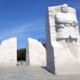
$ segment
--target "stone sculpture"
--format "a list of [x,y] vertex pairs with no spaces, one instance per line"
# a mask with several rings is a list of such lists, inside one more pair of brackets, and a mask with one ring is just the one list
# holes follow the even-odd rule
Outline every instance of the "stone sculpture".
[[77,20],[76,15],[68,12],[69,10],[68,5],[64,4],[66,5],[62,5],[61,8],[61,12],[59,12],[55,14],[55,22],[56,26],[57,38],[59,39],[61,39],[65,38],[63,39],[68,38],[69,40],[69,36],[70,37],[74,39],[77,39],[77,31],[78,33],[77,27],[78,23]]
[[26,57],[27,61],[26,59],[28,65],[37,66],[45,67],[46,65],[46,51],[44,47],[41,42],[38,41],[34,39],[30,38],[28,38],[28,46],[26,52],[27,50]]
[[75,9],[70,7],[66,4],[62,4],[64,5],[49,7],[48,10],[47,22],[46,31],[46,41],[47,57],[47,66],[48,70],[49,70],[54,73],[57,74],[76,74],[80,73],[80,47],[79,40],[80,40],[79,38],[78,23],[76,15],[76,11]]

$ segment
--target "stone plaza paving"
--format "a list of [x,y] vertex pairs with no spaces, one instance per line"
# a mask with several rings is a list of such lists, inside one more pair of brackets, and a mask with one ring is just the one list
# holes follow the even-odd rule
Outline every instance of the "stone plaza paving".
[[16,67],[0,67],[0,80],[80,80],[80,75],[70,75],[60,76],[54,75],[43,69],[44,68],[37,67],[23,66],[20,66]]

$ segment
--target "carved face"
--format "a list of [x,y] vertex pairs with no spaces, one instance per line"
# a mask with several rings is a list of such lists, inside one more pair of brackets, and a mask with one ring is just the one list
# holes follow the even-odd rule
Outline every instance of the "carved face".
[[69,10],[68,5],[62,5],[61,8],[61,12],[66,13],[68,13]]

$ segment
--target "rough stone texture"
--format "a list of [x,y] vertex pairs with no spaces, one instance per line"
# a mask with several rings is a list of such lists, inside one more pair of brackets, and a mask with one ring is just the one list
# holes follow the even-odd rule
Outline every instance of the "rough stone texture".
[[[29,65],[33,65],[33,66],[46,66],[46,51],[42,44],[41,44],[42,43],[34,39],[31,38],[28,38],[28,48],[27,48],[27,53],[26,54],[27,54],[27,57],[26,58],[27,58],[27,63],[29,63]],[[28,59],[30,59],[28,60]],[[28,62],[29,61],[29,62]]]
[[[66,26],[64,27],[64,25],[62,25],[67,22],[64,21],[69,20],[70,20],[69,22],[74,20],[75,21],[77,22],[76,13],[75,9],[70,7],[69,8],[69,12],[66,16],[65,13],[62,14],[61,11],[61,4],[60,6],[56,6],[48,7],[47,21],[46,24],[47,22],[46,26],[47,24],[46,29],[46,42],[47,58],[47,65],[48,71],[49,69],[52,73],[59,74],[80,74],[80,44],[79,40],[80,42],[79,36],[78,25],[76,26],[76,30],[74,29],[73,31],[73,26],[66,27]],[[58,21],[61,21],[63,24],[62,24],[58,26],[60,31],[58,31],[56,30],[57,26],[55,25],[57,25],[55,19],[57,13],[58,15],[60,20]],[[74,15],[76,17],[71,17]],[[62,40],[59,38],[63,38]],[[63,16],[61,15],[65,15],[65,16]],[[78,39],[76,40],[73,39]],[[65,28],[61,28],[63,27]],[[70,34],[70,38],[69,36]],[[69,14],[69,17],[68,15]],[[67,39],[69,40],[66,40]]]
[[11,66],[16,65],[17,61],[17,39],[15,38],[12,38],[5,40],[1,42],[0,47],[0,66]]

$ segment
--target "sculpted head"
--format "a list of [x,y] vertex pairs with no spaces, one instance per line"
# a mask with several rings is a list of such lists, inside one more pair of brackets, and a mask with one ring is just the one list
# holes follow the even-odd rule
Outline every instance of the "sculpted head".
[[67,4],[63,4],[61,7],[61,12],[64,13],[68,13],[69,9],[69,8]]

